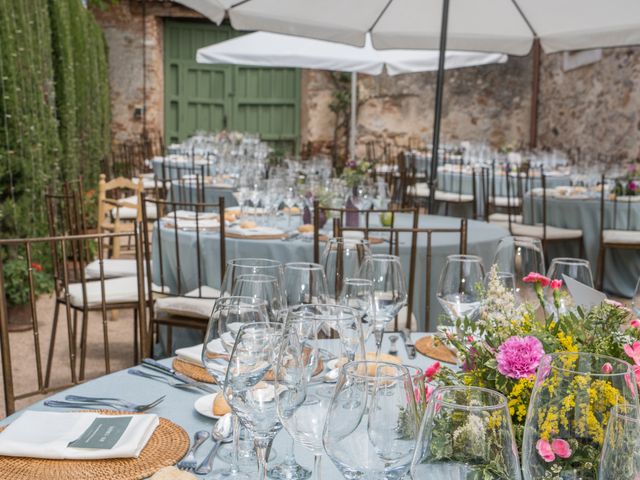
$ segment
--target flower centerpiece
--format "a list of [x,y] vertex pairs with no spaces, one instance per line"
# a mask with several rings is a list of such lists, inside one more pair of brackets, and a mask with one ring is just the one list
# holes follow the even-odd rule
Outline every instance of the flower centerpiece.
[[354,160],[352,159],[347,162],[342,172],[341,177],[349,187],[354,187],[360,184],[371,172],[372,164],[365,160]]
[[[598,462],[610,409],[616,404],[636,401],[635,375],[640,369],[640,320],[634,318],[630,310],[615,302],[605,302],[588,310],[577,307],[568,311],[561,309],[561,282],[533,272],[523,279],[532,285],[543,308],[537,311],[532,305],[518,304],[513,291],[503,287],[494,265],[485,293],[484,309],[476,321],[461,318],[454,323],[458,335],[443,333],[437,337],[457,354],[460,370],[442,366],[434,377],[442,384],[478,386],[498,391],[506,396],[517,442],[522,451],[534,453],[538,469],[527,478],[575,478],[564,474],[579,468],[581,479],[596,478]],[[545,310],[550,313],[544,318],[535,317]],[[549,297],[553,305],[545,305]]]

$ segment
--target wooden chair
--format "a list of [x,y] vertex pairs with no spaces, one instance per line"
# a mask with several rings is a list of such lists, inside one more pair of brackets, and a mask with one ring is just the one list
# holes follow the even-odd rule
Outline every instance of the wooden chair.
[[[56,341],[61,311],[65,317],[71,385],[83,381],[85,376],[88,325],[91,313],[99,313],[102,321],[105,369],[106,374],[111,371],[107,312],[113,309],[131,309],[133,313],[134,364],[139,361],[140,345],[146,341],[146,331],[144,317],[144,301],[141,295],[143,282],[141,274],[123,279],[106,279],[102,273],[98,279],[90,280],[85,277],[85,265],[94,258],[88,255],[93,250],[92,246],[113,237],[134,236],[134,245],[138,253],[137,231],[131,234],[121,233],[72,235],[40,238],[0,240],[0,249],[19,251],[25,260],[24,267],[28,279],[29,301],[33,331],[35,364],[38,384],[37,389],[26,393],[16,394],[13,387],[11,350],[7,326],[7,304],[4,286],[4,273],[0,263],[0,332],[7,413],[11,413],[15,407],[15,400],[46,393],[69,386],[52,387],[51,380]],[[33,261],[33,252],[48,250],[50,254],[55,301],[51,332],[45,362],[42,348],[47,342],[42,342],[37,306],[37,289]],[[103,250],[98,248],[96,254],[100,262],[104,261]],[[78,336],[80,361],[78,367]],[[78,326],[78,314],[82,316]]]
[[398,246],[401,238],[410,237],[410,253],[407,291],[408,295],[406,311],[401,311],[395,319],[394,330],[412,329],[414,322],[420,323],[413,310],[413,300],[418,294],[415,289],[418,254],[418,238],[422,235],[426,236],[425,293],[425,304],[424,321],[418,328],[424,327],[426,331],[430,331],[432,268],[432,250],[433,236],[443,234],[455,234],[459,236],[459,254],[466,254],[467,246],[467,219],[461,219],[459,228],[427,228],[418,226],[418,217],[417,212],[413,215],[413,227],[372,227],[368,226],[362,227],[342,227],[340,233],[351,231],[361,231],[366,239],[372,235],[384,235],[391,239],[389,249],[391,254],[400,255]]
[[614,193],[609,193],[606,188],[607,180],[616,181],[616,179],[608,179],[603,175],[601,181],[600,210],[600,232],[599,236],[600,242],[597,264],[597,284],[599,289],[603,289],[603,284],[607,250],[640,250],[640,224],[633,220],[637,217],[632,214],[633,207],[640,209],[640,202],[633,201],[639,197],[627,196],[619,196]]
[[[583,230],[579,229],[573,229],[554,226],[548,224],[547,217],[547,199],[546,176],[541,169],[540,176],[541,189],[529,189],[531,196],[531,218],[535,220],[535,200],[534,195],[538,194],[542,196],[542,222],[530,225],[515,221],[519,215],[514,211],[515,207],[508,206],[508,228],[512,236],[519,236],[530,237],[539,239],[542,243],[546,258],[548,258],[548,246],[552,243],[556,243],[573,241],[579,243],[579,259],[584,256]],[[512,205],[517,197],[518,192],[514,192],[510,186],[511,182],[507,181],[507,193],[509,200],[508,205]]]
[[[149,198],[143,193],[143,217],[142,221],[144,258],[149,296],[148,304],[151,334],[149,338],[151,350],[159,336],[159,325],[167,326],[166,354],[173,355],[173,344],[172,331],[173,327],[185,327],[205,331],[215,301],[221,293],[211,285],[222,283],[226,262],[224,211],[224,197],[220,197],[218,203],[212,204],[167,201]],[[218,252],[219,282],[213,278],[212,258],[214,251],[208,259],[204,255],[207,249],[203,243],[205,239],[217,234]],[[145,213],[152,204],[158,213],[157,218],[153,220],[147,218]],[[185,264],[191,266],[194,271],[182,270]],[[189,260],[185,258],[187,252],[195,257]],[[214,216],[219,220],[219,226],[214,225]]]
[[[497,224],[508,229],[509,217],[516,223],[522,223],[522,208],[524,195],[529,189],[531,184],[528,170],[522,172],[518,172],[516,175],[510,174],[510,167],[507,165],[500,173],[496,174],[496,164],[495,160],[490,167],[483,167],[479,170],[480,174],[479,187],[481,191],[482,204],[485,206],[482,215],[486,222]],[[501,191],[496,187],[497,178],[501,180],[504,178],[505,186],[506,191]],[[501,195],[503,192],[507,195]]]

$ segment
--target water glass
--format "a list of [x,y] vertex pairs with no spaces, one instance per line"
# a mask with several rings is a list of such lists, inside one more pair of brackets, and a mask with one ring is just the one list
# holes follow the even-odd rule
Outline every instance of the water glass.
[[473,255],[449,255],[439,278],[437,298],[455,326],[456,321],[466,318],[473,320],[479,312],[481,306],[482,294],[481,289],[484,277],[484,271],[481,258]]
[[640,477],[640,410],[637,405],[621,404],[613,407],[610,414],[599,467],[599,480],[634,480]]
[[390,479],[400,479],[408,472],[413,454],[418,428],[418,419],[410,374],[405,366],[381,362],[355,361],[343,365],[328,411],[323,434],[323,441],[326,452],[345,478]]
[[529,284],[523,283],[523,278],[532,272],[543,274],[545,273],[545,266],[544,251],[540,240],[528,237],[506,237],[501,240],[499,244],[494,257],[493,264],[498,264],[498,271],[510,272],[514,275],[515,281],[516,297],[523,301],[531,303],[538,301],[534,291]]
[[236,282],[241,275],[256,274],[269,275],[276,278],[280,290],[284,290],[284,271],[282,263],[278,261],[264,258],[237,258],[227,262],[220,293],[222,297],[231,295],[234,290]]
[[268,315],[270,319],[275,319],[281,310],[286,308],[286,298],[276,276],[261,274],[244,274],[237,277],[233,287],[232,296],[244,296],[263,300],[267,302]]
[[368,240],[364,239],[355,239],[336,237],[328,240],[326,244],[319,263],[323,266],[328,282],[329,292],[336,300],[342,289],[345,278],[357,277],[362,266],[371,256],[370,246]]
[[338,304],[350,307],[356,310],[360,317],[364,339],[366,341],[373,330],[375,319],[375,307],[373,285],[371,280],[359,278],[345,278],[342,289],[338,298]]
[[432,395],[423,418],[411,467],[412,477],[416,479],[451,480],[488,479],[520,480],[521,476],[515,439],[506,397],[499,392],[478,387],[452,386],[438,388]]
[[294,262],[285,264],[285,286],[286,302],[289,307],[306,304],[321,304],[326,303],[329,297],[327,281],[323,267],[317,263]]

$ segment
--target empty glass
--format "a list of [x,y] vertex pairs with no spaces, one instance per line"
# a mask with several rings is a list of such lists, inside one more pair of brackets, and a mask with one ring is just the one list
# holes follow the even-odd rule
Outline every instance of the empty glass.
[[326,452],[345,478],[386,479],[400,479],[408,472],[413,454],[418,427],[418,420],[411,378],[406,366],[380,362],[355,361],[343,365],[327,415],[323,435],[323,441]]
[[399,257],[393,255],[379,254],[374,254],[362,266],[360,276],[371,280],[373,284],[375,315],[374,331],[378,355],[380,353],[384,329],[406,304],[408,298],[404,272]]
[[284,290],[284,270],[281,262],[264,258],[237,258],[227,262],[227,264],[220,292],[221,296],[230,296],[234,290],[235,284],[241,275],[256,274],[269,275],[276,278],[280,289]]
[[328,292],[327,280],[322,266],[316,263],[294,262],[285,264],[285,286],[286,302],[289,307],[296,305],[326,303],[329,297]]
[[343,283],[342,290],[338,298],[338,304],[354,308],[359,314],[363,332],[363,336],[366,341],[373,330],[375,319],[375,309],[373,283],[371,280],[359,278],[346,278]]
[[599,480],[635,480],[640,478],[640,408],[636,405],[623,404],[614,406],[610,414],[599,467]]
[[473,255],[449,255],[440,276],[438,285],[437,296],[439,302],[452,321],[453,325],[459,320],[466,318],[474,320],[481,306],[482,290],[484,271],[481,258]]
[[521,476],[515,439],[506,397],[495,391],[478,387],[454,386],[456,387],[440,387],[432,394],[422,421],[411,468],[411,474],[414,479],[452,480],[489,479],[520,480]]
[[[573,308],[573,300],[568,290],[563,276],[570,277],[588,286],[593,288],[593,279],[589,261],[583,259],[563,257],[553,259],[547,272],[547,276],[553,280],[561,280],[563,283],[559,290],[559,294],[557,297],[559,313],[564,313]],[[546,302],[548,313],[555,313],[556,306],[554,300],[554,292],[550,289],[546,289],[547,302]]]
[[368,240],[364,239],[354,239],[338,237],[328,240],[320,259],[320,263],[323,267],[328,281],[329,292],[336,300],[342,289],[344,279],[349,278],[357,277],[362,265],[371,257],[371,252]]
[[267,304],[269,316],[272,319],[277,318],[279,312],[286,307],[286,298],[283,291],[280,287],[278,280],[275,276],[260,274],[244,274],[237,277],[233,287],[232,296],[243,296],[265,300]]
[[258,464],[258,479],[267,480],[267,457],[274,437],[281,428],[281,424],[276,413],[276,393],[273,370],[281,345],[283,329],[283,324],[268,322],[244,324],[237,334],[223,386],[224,397],[235,415],[239,417],[243,425],[253,436]]
[[[504,288],[506,290],[516,295],[515,278],[513,273],[509,272],[505,272],[497,271],[496,274],[497,279]],[[484,284],[486,290],[491,280],[491,273],[487,273],[485,277]]]
[[498,270],[502,272],[510,272],[514,274],[516,294],[516,297],[523,301],[531,303],[537,302],[537,297],[531,285],[524,283],[523,278],[532,272],[543,274],[545,273],[545,264],[543,247],[540,240],[528,237],[505,237],[500,241],[494,257],[493,263],[498,265]]

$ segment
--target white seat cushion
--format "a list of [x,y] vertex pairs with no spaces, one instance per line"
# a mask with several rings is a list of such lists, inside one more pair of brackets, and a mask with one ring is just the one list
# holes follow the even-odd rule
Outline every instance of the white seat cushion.
[[[136,276],[137,270],[136,261],[133,259],[104,259],[103,262],[104,278],[111,278]],[[96,279],[100,278],[100,267],[99,260],[95,260],[85,267],[85,274],[87,279]]]
[[626,244],[631,245],[638,244],[640,247],[640,231],[614,230],[603,230],[603,239],[604,243],[621,244]]
[[[582,238],[583,234],[582,230],[576,229],[568,229],[550,226],[547,226],[546,231],[546,239],[551,240],[574,240]],[[526,236],[540,239],[544,239],[544,230],[543,225],[528,225],[517,223],[512,223],[511,228],[512,234],[518,236]]]
[[[137,209],[129,206],[124,206],[122,207],[113,207],[111,210],[111,215],[114,221],[119,210],[119,220],[133,220],[137,218]],[[157,211],[156,204],[150,202],[147,206],[147,219],[157,219]],[[122,204],[138,205],[138,198],[136,195],[128,197],[119,200]]]
[[[509,219],[509,215],[505,213],[494,213],[490,214],[488,219],[489,223],[508,223]],[[522,215],[511,215],[511,222],[522,223]]]
[[[138,301],[138,293],[137,276],[125,277],[109,279],[104,281],[104,287],[106,296],[105,301],[106,305],[119,303],[134,302]],[[102,300],[101,281],[86,282],[87,304],[88,307],[100,306]],[[71,304],[76,307],[82,307],[83,303],[82,283],[75,283],[69,285],[68,291]]]
[[155,303],[155,307],[158,312],[163,312],[168,314],[194,318],[208,319],[210,317],[215,301],[220,295],[220,290],[206,286],[202,286],[201,290],[197,289],[193,290],[182,296],[173,296],[157,299]]
[[425,182],[415,183],[414,197],[428,197],[430,192],[428,185]]
[[473,195],[465,194],[460,194],[456,193],[437,190],[435,196],[435,201],[441,201],[453,203],[463,203],[472,202],[474,198]]
[[498,207],[506,207],[510,206],[513,207],[517,207],[521,205],[521,199],[516,197],[497,196],[498,197],[489,197],[489,203],[490,203]]

